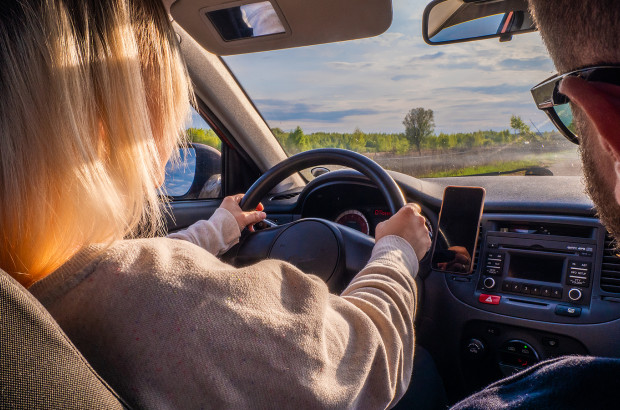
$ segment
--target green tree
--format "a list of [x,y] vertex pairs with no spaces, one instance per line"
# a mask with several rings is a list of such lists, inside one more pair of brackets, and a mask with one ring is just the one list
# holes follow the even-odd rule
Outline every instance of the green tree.
[[285,132],[281,129],[276,127],[271,129],[272,132],[284,150],[288,152],[289,148],[290,149],[288,140],[289,134]]
[[537,141],[538,139],[536,133],[532,132],[529,126],[523,122],[519,116],[511,115],[510,125],[512,129],[516,130],[523,140],[528,141]]
[[221,151],[221,141],[214,131],[210,129],[206,130],[204,129],[192,128],[188,128],[186,131],[189,141],[202,144],[208,145],[217,149]]
[[297,126],[295,130],[290,133],[288,139],[291,144],[293,144],[298,151],[305,151],[311,149],[309,138],[303,132],[300,126]]
[[512,115],[510,120],[510,124],[511,128],[518,132],[519,134],[523,134],[527,132],[530,132],[529,126],[528,126],[522,121],[521,117],[514,115]]
[[405,127],[405,134],[411,145],[416,147],[420,155],[421,153],[421,144],[424,139],[427,138],[433,134],[435,125],[434,122],[434,112],[430,109],[426,109],[419,107],[410,110],[405,117],[403,124]]

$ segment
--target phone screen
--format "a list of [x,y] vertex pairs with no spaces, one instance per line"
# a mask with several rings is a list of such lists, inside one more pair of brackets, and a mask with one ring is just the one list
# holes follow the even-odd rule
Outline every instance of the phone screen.
[[436,235],[432,263],[433,269],[452,273],[465,274],[471,274],[474,264],[475,250],[483,207],[485,194],[485,190],[480,187],[464,187],[450,186],[445,189],[439,220],[439,227]]

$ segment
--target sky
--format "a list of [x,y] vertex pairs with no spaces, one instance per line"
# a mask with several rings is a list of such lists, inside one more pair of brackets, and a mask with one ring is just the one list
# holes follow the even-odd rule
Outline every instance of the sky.
[[226,57],[224,59],[254,102],[270,126],[289,131],[300,125],[306,133],[320,131],[351,132],[358,128],[365,132],[404,132],[402,122],[409,109],[420,107],[434,110],[436,132],[466,132],[491,129],[498,130],[509,128],[511,114],[518,115],[529,125],[545,131],[554,129],[544,114],[535,107],[529,90],[532,86],[555,73],[553,66],[537,32],[514,36],[512,41],[501,43],[496,39],[449,45],[430,46],[423,41],[421,33],[421,17],[428,0],[414,1],[394,0],[394,18],[389,30],[378,37],[307,47]]

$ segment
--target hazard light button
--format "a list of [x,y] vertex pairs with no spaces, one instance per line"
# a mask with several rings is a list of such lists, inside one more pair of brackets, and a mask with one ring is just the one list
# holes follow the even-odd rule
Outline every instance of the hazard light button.
[[501,296],[484,294],[479,295],[479,302],[487,304],[498,305],[500,302]]

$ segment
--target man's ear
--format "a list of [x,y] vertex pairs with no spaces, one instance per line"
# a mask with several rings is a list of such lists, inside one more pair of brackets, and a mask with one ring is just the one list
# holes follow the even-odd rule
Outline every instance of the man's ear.
[[568,77],[563,79],[560,85],[559,91],[565,95],[585,113],[600,137],[602,146],[609,151],[616,161],[620,161],[620,86],[605,83],[595,82],[588,82],[577,77]]

